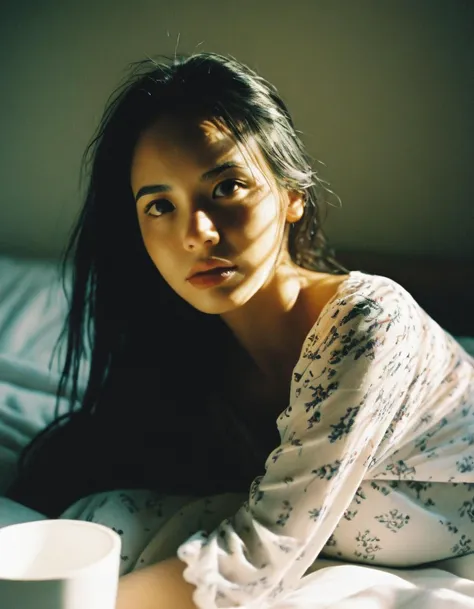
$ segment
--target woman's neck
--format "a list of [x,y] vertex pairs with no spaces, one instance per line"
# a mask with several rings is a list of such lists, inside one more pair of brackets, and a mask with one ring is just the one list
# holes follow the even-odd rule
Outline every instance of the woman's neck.
[[308,271],[299,267],[290,261],[282,264],[276,269],[271,281],[258,292],[248,303],[236,310],[222,316],[223,320],[229,327],[239,343],[255,365],[264,380],[271,381],[288,377],[297,361],[304,339],[317,318],[318,298],[313,297],[317,285],[327,279],[328,274]]

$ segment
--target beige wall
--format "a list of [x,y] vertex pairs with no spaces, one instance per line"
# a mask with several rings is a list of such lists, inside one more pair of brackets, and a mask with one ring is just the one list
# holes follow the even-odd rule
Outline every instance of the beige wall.
[[255,67],[276,84],[289,105],[312,155],[326,164],[319,171],[342,200],[342,209],[330,208],[327,229],[332,242],[338,246],[393,252],[443,253],[457,255],[473,255],[474,155],[474,3],[469,0],[291,0],[215,1],[106,0],[31,0],[3,6],[0,20],[1,60],[0,223],[0,252],[14,252],[55,257],[62,249],[81,200],[78,187],[80,158],[100,116],[106,98],[121,77],[124,66],[149,54],[172,53],[179,33],[179,52],[190,52],[197,48],[231,54]]

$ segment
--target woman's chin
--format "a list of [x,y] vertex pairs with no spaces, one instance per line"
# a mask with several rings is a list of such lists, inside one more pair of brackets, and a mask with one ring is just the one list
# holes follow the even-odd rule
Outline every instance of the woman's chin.
[[210,299],[205,302],[202,300],[198,302],[189,302],[194,308],[203,313],[211,315],[223,315],[231,312],[236,310],[242,306],[241,304],[235,303],[228,299],[218,298],[220,299]]

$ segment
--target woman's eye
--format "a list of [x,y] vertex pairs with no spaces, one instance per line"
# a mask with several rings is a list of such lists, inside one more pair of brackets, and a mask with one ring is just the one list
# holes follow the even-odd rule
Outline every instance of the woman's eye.
[[164,200],[159,200],[153,201],[147,204],[145,208],[145,214],[150,216],[157,217],[174,210],[174,206],[170,201]]
[[[246,185],[234,179],[229,179],[224,181],[217,185],[214,191],[214,196],[221,197],[226,197],[231,196],[237,192],[238,190],[246,188]],[[220,195],[218,191],[222,191]]]

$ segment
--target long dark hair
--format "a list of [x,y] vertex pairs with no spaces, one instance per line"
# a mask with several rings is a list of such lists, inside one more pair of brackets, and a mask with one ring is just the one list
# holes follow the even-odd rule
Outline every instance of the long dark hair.
[[[84,156],[84,169],[89,175],[88,193],[64,256],[64,269],[72,268],[72,293],[63,335],[67,340],[66,356],[57,394],[70,396],[70,409],[35,438],[22,455],[19,476],[8,495],[53,516],[81,495],[109,488],[154,486],[164,492],[200,493],[241,488],[249,481],[239,477],[239,465],[232,476],[229,469],[219,470],[215,453],[219,433],[213,428],[207,405],[210,392],[219,389],[219,353],[225,353],[234,339],[220,318],[196,311],[171,290],[148,257],[141,238],[130,183],[130,167],[134,146],[140,134],[161,114],[185,112],[223,124],[243,146],[249,134],[255,138],[279,186],[304,193],[306,209],[301,220],[290,227],[289,252],[295,262],[305,268],[337,274],[347,271],[335,258],[322,229],[321,205],[329,191],[317,176],[288,111],[274,86],[234,59],[211,53],[191,55],[133,63],[130,75],[109,100],[100,125]],[[89,351],[90,371],[84,395],[78,391],[78,372],[85,353]],[[213,363],[213,375],[209,380],[209,362]]]

